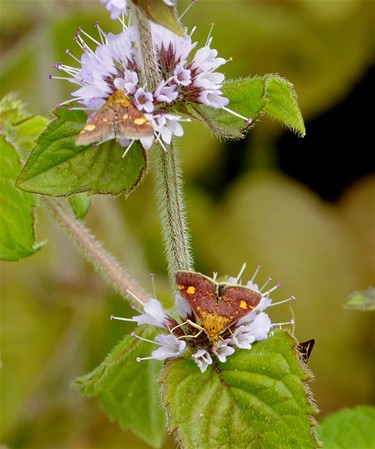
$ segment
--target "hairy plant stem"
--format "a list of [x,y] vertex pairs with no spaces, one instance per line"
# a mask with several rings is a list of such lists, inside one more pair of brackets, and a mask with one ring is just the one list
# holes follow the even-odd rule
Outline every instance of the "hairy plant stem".
[[177,159],[176,149],[171,143],[166,153],[159,145],[155,154],[155,179],[156,191],[158,199],[160,216],[163,235],[168,266],[168,273],[172,284],[175,284],[175,274],[177,270],[193,270],[193,263],[190,248],[190,244],[182,191],[182,183],[181,174]]
[[54,219],[58,222],[68,236],[82,251],[87,260],[92,263],[97,271],[102,274],[107,281],[122,295],[125,296],[127,291],[131,293],[126,296],[130,303],[139,305],[133,297],[133,295],[139,299],[143,304],[147,302],[149,296],[129,275],[120,265],[118,261],[104,249],[102,245],[95,239],[81,221],[77,220],[72,212],[68,203],[59,199],[43,197],[42,202],[44,203]]
[[[181,172],[176,147],[170,143],[167,153],[160,145],[155,145],[153,151],[155,159],[155,185],[159,208],[161,224],[167,262],[169,278],[172,285],[175,285],[175,271],[180,270],[192,270],[193,266],[187,222],[184,204]],[[154,90],[162,79],[156,57],[149,22],[137,8],[133,6],[133,13],[134,23],[138,31],[144,81],[147,90]]]

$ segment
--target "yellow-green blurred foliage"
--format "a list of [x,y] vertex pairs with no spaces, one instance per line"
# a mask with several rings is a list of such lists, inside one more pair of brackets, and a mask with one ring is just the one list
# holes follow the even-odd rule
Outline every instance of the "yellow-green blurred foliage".
[[[295,334],[301,340],[316,338],[316,344],[309,364],[317,377],[312,387],[323,415],[345,406],[368,403],[374,400],[374,315],[342,309],[349,293],[374,285],[374,178],[361,179],[349,187],[334,204],[328,204],[305,186],[286,176],[273,164],[275,139],[285,131],[277,124],[264,120],[251,131],[253,148],[249,149],[248,170],[225,186],[218,198],[194,182],[198,178],[215,178],[212,167],[224,148],[201,124],[187,124],[179,145],[185,178],[187,208],[197,271],[236,274],[245,260],[249,264],[246,273],[250,278],[257,264],[263,265],[260,282],[270,276],[283,284],[275,299],[283,299],[293,294],[299,299],[292,305],[296,323]],[[82,398],[72,383],[75,378],[93,369],[129,328],[109,320],[111,314],[126,315],[127,306],[97,275],[49,218],[38,211],[37,238],[49,242],[35,256],[17,263],[2,263],[1,328],[2,334],[1,415],[2,441],[10,448],[48,449],[145,448],[145,444],[108,421],[95,400]],[[372,62],[374,49],[374,4],[370,1],[286,1],[220,1],[200,0],[186,17],[186,26],[198,25],[194,37],[204,44],[211,22],[215,22],[213,47],[225,58],[234,57],[224,68],[228,78],[277,72],[295,84],[305,121],[315,118],[347,96]],[[111,22],[105,9],[96,1],[1,1],[1,95],[15,89],[29,105],[31,111],[44,114],[58,102],[67,98],[75,85],[47,79],[56,61],[74,64],[65,53],[66,48],[80,55],[72,40],[78,25],[95,35],[94,22],[98,19],[104,30],[120,31],[120,24]],[[128,199],[94,198],[86,223],[110,251],[151,291],[150,272],[156,272],[156,286],[160,298],[171,304],[153,187],[152,165],[144,182]],[[290,320],[291,312],[287,305],[272,309],[273,321]],[[175,447],[169,439],[164,448]],[[258,154],[256,164],[249,155]],[[181,2],[180,10],[189,2]]]

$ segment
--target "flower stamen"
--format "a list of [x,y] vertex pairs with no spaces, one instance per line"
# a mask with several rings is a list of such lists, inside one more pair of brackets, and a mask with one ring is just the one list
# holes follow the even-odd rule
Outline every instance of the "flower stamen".
[[266,281],[263,285],[259,290],[261,292],[272,280],[271,276],[270,278],[269,276]]
[[[77,34],[83,43],[86,45],[84,40],[81,38],[80,33],[81,33],[88,37],[94,44],[98,46],[102,44],[94,38],[85,31],[84,29],[80,28],[79,29],[79,34]],[[96,26],[97,30],[99,30],[100,30],[100,27],[98,26]],[[98,32],[100,36],[100,32],[98,31]],[[97,21],[96,23],[98,23]]]
[[[264,296],[269,296],[270,294],[271,293],[277,289],[280,288],[281,284],[279,283],[278,282],[275,286],[263,293],[261,294]],[[270,280],[272,279],[270,278],[269,278]],[[261,288],[260,291],[262,290]]]
[[273,323],[272,324],[273,329],[275,327],[280,327],[290,325],[294,325],[295,323],[294,324],[294,319],[291,319],[291,320],[287,322]]
[[210,45],[212,41],[212,32],[215,25],[215,23],[211,23],[211,25],[206,41],[205,46],[210,46]]
[[255,279],[258,273],[262,266],[260,265],[258,265],[253,275],[253,276],[250,281],[253,282],[254,282]]
[[160,132],[156,134],[156,140],[160,145],[166,154],[167,152],[168,154],[168,150],[167,147],[166,147],[161,139],[161,134]]
[[281,301],[270,304],[269,307],[270,307],[283,304],[284,303],[291,302],[289,301],[294,301],[296,300],[295,296],[292,295],[292,296],[284,300],[281,300]]
[[95,26],[98,31],[100,38],[101,44],[106,44],[107,40],[107,33],[104,32],[101,28],[98,21],[95,24]]
[[157,299],[157,297],[155,285],[155,275],[156,274],[152,273],[150,275],[152,286],[154,298]]
[[135,141],[136,140],[132,140],[131,142],[126,148],[121,157],[123,159],[124,159],[131,148]]
[[117,320],[122,321],[135,322],[134,320],[129,318],[119,317],[112,315],[110,316],[110,320]]
[[222,109],[231,114],[237,117],[242,119],[250,124],[251,123],[253,119],[252,118],[248,118],[230,109],[223,106]]
[[143,341],[154,344],[158,344],[154,341],[149,339],[147,339],[138,335],[134,332],[133,333],[132,331],[131,336]]
[[192,0],[190,4],[187,7],[183,13],[179,16],[178,20],[181,21],[181,20],[189,10],[190,10],[194,3],[195,3],[199,0]]
[[244,262],[240,271],[236,279],[236,282],[237,284],[240,283],[240,280],[243,273],[246,267],[246,262]]
[[[70,49],[66,49],[65,54],[66,54],[73,58],[76,62],[80,64],[81,62],[79,58],[78,58],[70,52]],[[78,69],[75,69],[77,73],[78,73]]]
[[142,305],[143,308],[144,306],[144,302],[134,293],[129,289],[126,286],[124,289],[125,294],[126,293],[134,299],[141,305]]

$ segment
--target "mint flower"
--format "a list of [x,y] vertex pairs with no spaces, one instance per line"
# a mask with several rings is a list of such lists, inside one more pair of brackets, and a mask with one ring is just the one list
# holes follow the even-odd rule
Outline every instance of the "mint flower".
[[154,338],[155,342],[159,343],[160,347],[152,352],[152,358],[159,360],[164,360],[169,358],[173,358],[181,356],[185,350],[186,346],[186,342],[184,340],[180,340],[172,334],[168,335],[160,335]]
[[268,315],[264,313],[258,313],[248,324],[239,324],[234,331],[232,336],[229,339],[228,344],[231,344],[243,349],[251,349],[252,343],[256,341],[260,341],[264,340],[268,338],[268,334],[272,327],[271,321]]
[[[221,108],[238,115],[226,108],[229,102],[223,95],[221,89],[225,78],[224,74],[217,72],[218,68],[225,64],[226,60],[218,56],[217,50],[211,48],[212,36],[208,39],[206,45],[195,51],[198,42],[192,42],[191,34],[181,38],[163,27],[155,24],[150,25],[161,79],[155,90],[150,90],[142,82],[143,77],[139,62],[140,58],[134,27],[123,25],[123,30],[120,34],[104,33],[98,25],[99,41],[80,29],[74,39],[81,49],[83,53],[80,59],[72,55],[70,51],[65,51],[78,63],[77,67],[66,65],[60,62],[54,66],[59,72],[65,72],[66,76],[50,76],[50,78],[64,79],[80,87],[71,93],[73,98],[59,104],[77,103],[81,106],[75,108],[87,110],[91,117],[99,110],[116,91],[121,90],[132,104],[146,117],[154,131],[154,135],[139,138],[144,148],[149,149],[156,139],[163,147],[163,143],[169,144],[173,136],[183,136],[181,122],[185,120],[176,110],[185,110],[188,103],[204,104],[213,108]],[[133,139],[120,140],[121,145],[128,146]],[[110,2],[117,7],[124,2]]]
[[161,303],[157,300],[153,298],[149,298],[148,302],[144,306],[144,311],[141,315],[133,317],[133,321],[137,322],[138,325],[142,325],[146,324],[151,325],[162,328],[165,326],[167,318],[168,318],[163,308]]
[[226,361],[227,356],[231,355],[235,352],[235,348],[229,345],[229,343],[231,343],[230,339],[225,339],[227,340],[219,340],[217,346],[218,347],[214,347],[213,346],[212,353],[216,355],[220,361],[220,362],[225,363]]
[[[261,289],[254,283],[254,279],[260,267],[258,267],[252,279],[246,285],[245,291],[240,281],[244,266],[237,278],[228,277],[228,283],[219,283],[198,273],[190,272],[178,272],[186,275],[191,281],[187,286],[186,291],[200,301],[202,295],[202,302],[193,308],[181,293],[176,294],[175,300],[177,315],[173,317],[167,314],[159,301],[151,297],[144,306],[144,311],[130,319],[113,317],[117,319],[135,322],[139,325],[150,324],[164,331],[158,335],[151,342],[159,346],[151,355],[136,360],[140,361],[152,359],[163,360],[179,357],[190,357],[195,361],[202,373],[212,364],[215,357],[223,363],[238,349],[250,350],[255,342],[267,339],[272,328],[286,323],[272,324],[271,319],[263,310],[273,305],[270,295],[280,284],[264,291],[265,287],[270,283],[270,277]],[[258,304],[237,321],[228,319],[225,307],[221,315],[215,309],[220,301],[230,302],[240,313],[244,306],[245,298],[249,295],[258,299]],[[198,308],[207,307],[206,313],[211,317],[208,321],[213,326],[217,326],[223,318],[224,324],[214,339],[211,328],[205,328],[199,317]],[[212,286],[218,298],[212,297],[208,289]],[[225,300],[219,295],[225,295],[229,289]],[[294,299],[292,297],[278,304]],[[145,339],[134,334],[136,338]],[[190,302],[195,304],[194,299]]]
[[199,350],[195,352],[192,356],[192,358],[196,363],[203,374],[205,372],[209,365],[211,365],[213,361],[211,356],[209,352],[205,349],[199,349]]
[[[106,9],[110,12],[110,16],[113,20],[117,19],[123,14],[127,14],[129,8],[127,0],[100,0],[101,3],[105,5]],[[169,6],[173,6],[174,4],[174,0],[163,0],[165,4]]]

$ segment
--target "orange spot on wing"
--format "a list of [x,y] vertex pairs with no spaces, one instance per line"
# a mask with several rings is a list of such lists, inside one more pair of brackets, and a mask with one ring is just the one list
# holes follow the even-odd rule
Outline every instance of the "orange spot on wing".
[[147,119],[143,117],[138,117],[140,118],[136,118],[134,121],[135,124],[138,125],[142,125],[149,122],[148,121]]
[[194,294],[196,290],[194,286],[189,286],[186,291],[188,294]]

